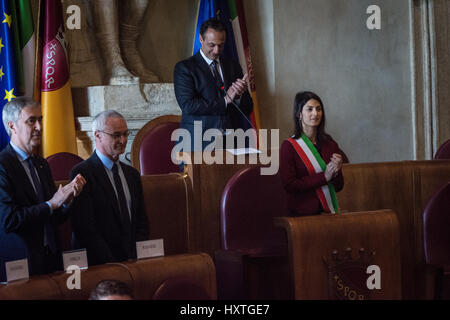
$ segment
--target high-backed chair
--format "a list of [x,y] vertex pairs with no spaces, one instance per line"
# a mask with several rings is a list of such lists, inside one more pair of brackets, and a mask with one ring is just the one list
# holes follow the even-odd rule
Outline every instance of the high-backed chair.
[[190,179],[186,174],[174,173],[161,175],[151,175],[141,176],[143,191],[144,204],[148,219],[150,235],[150,239],[164,239],[164,250],[166,255],[178,254],[192,251],[193,245],[193,241],[190,230],[195,213],[193,205],[194,204],[192,186]]
[[189,278],[185,277],[175,277],[168,279],[161,284],[155,292],[152,298],[154,300],[210,300],[212,299],[204,287],[200,284]]
[[69,178],[71,169],[77,164],[84,160],[78,155],[66,152],[61,152],[50,156],[46,159],[50,167],[52,174],[54,180],[68,180]]
[[450,159],[450,139],[449,139],[440,146],[435,155],[434,159]]
[[218,293],[219,299],[286,299],[290,297],[290,290],[286,287],[290,282],[285,278],[288,274],[287,243],[285,232],[274,227],[273,217],[286,215],[286,196],[279,175],[261,175],[259,166],[239,170],[228,182],[223,193],[221,201],[221,226],[222,250],[215,252],[215,257],[218,285]]
[[179,128],[181,117],[176,115],[166,115],[154,119],[148,122],[144,127],[140,129],[133,141],[132,147],[131,158],[132,165],[143,175],[164,174],[180,171],[179,166],[173,163],[171,156],[172,149],[175,145],[175,141],[171,141],[171,135],[174,130]]
[[433,269],[435,277],[435,284],[434,288],[435,298],[442,299],[450,299],[450,182],[439,189],[431,198],[427,204],[424,213],[424,241],[425,257],[427,265]]
[[[57,188],[60,183],[64,185],[69,182],[70,172],[75,165],[83,161],[83,158],[75,154],[70,153],[66,152],[61,152],[50,156],[46,159],[48,163],[52,173],[53,178],[56,182]],[[60,225],[58,229],[58,233],[62,251],[71,250],[72,227],[69,219],[64,224]]]

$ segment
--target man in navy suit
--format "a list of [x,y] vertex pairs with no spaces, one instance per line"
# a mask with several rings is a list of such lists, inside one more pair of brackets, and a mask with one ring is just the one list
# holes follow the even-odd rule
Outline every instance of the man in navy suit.
[[5,262],[27,258],[30,275],[49,273],[58,269],[62,266],[59,244],[55,233],[57,225],[64,222],[70,213],[70,203],[74,197],[78,196],[85,184],[85,180],[81,175],[77,175],[70,183],[63,187],[56,188],[51,172],[46,160],[36,154],[41,143],[42,125],[41,105],[30,98],[20,97],[5,104],[2,115],[4,126],[10,136],[10,142],[0,154],[0,279],[5,280]]
[[246,129],[251,128],[248,118],[253,108],[253,103],[248,90],[247,75],[243,76],[240,64],[221,55],[223,51],[226,39],[226,29],[220,20],[213,18],[202,23],[199,37],[202,48],[193,56],[176,64],[174,71],[174,88],[177,101],[182,111],[181,128],[188,130],[191,136],[191,145],[185,145],[184,151],[201,151],[210,143],[203,141],[202,150],[194,147],[194,121],[201,121],[202,136],[207,129],[217,129],[225,134],[227,129]]
[[110,109],[97,115],[94,119],[92,128],[96,144],[96,149],[90,158],[75,166],[71,173],[71,177],[81,173],[87,181],[86,187],[73,204],[73,209],[77,211],[78,215],[73,215],[72,220],[76,246],[87,249],[88,261],[89,265],[103,264],[109,262],[118,262],[136,258],[136,241],[148,240],[149,232],[147,217],[144,207],[142,186],[139,171],[119,161],[119,157],[125,150],[129,133],[126,121],[120,114]]

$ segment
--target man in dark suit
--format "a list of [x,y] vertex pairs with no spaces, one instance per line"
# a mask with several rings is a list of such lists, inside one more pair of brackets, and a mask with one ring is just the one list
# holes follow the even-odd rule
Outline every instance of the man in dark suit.
[[[251,128],[248,118],[253,108],[253,102],[248,91],[247,74],[243,77],[240,65],[236,62],[221,56],[226,40],[226,27],[217,19],[213,18],[206,21],[202,24],[199,37],[202,48],[193,56],[176,64],[174,71],[174,88],[177,101],[182,111],[182,116],[180,128],[188,130],[191,136],[191,146],[184,144],[184,151],[201,151],[194,147],[194,121],[201,121],[201,127],[202,138],[205,131],[209,129],[219,129],[224,135],[227,129],[241,129],[245,130]],[[202,142],[202,150],[210,143]]]
[[20,97],[5,105],[2,115],[4,126],[10,136],[11,141],[0,154],[0,278],[4,280],[5,262],[27,258],[30,275],[49,273],[61,267],[60,249],[55,232],[57,225],[65,221],[71,211],[68,206],[74,197],[80,193],[85,183],[84,177],[77,175],[72,182],[63,187],[56,188],[51,172],[46,160],[36,155],[37,150],[41,144],[42,116],[40,104],[29,98]]
[[84,161],[73,168],[71,176],[82,174],[87,182],[86,188],[74,202],[73,207],[79,214],[73,216],[72,221],[76,246],[87,249],[88,260],[89,266],[111,262],[123,261],[136,258],[136,241],[143,241],[148,239],[148,222],[144,207],[142,186],[139,171],[119,161],[120,154],[124,153],[129,133],[126,122],[122,115],[112,110],[108,110],[101,113],[94,118],[93,125],[93,131],[96,143],[96,149],[89,159]]

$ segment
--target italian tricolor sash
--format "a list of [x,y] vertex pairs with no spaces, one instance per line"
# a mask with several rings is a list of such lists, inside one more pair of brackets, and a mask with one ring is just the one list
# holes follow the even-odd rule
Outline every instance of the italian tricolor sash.
[[[326,168],[326,164],[313,144],[305,134],[302,134],[301,138],[297,140],[292,138],[288,139],[302,160],[306,167],[310,176],[318,173],[325,172]],[[328,184],[318,188],[315,190],[319,198],[323,208],[325,212],[336,214],[339,213],[339,209],[336,193],[333,185],[330,181]]]

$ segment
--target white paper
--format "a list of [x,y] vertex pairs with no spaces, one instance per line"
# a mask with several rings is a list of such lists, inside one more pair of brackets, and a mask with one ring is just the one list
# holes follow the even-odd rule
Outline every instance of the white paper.
[[248,154],[261,153],[261,151],[253,148],[241,148],[237,149],[227,149],[225,150],[237,156],[239,155]]
[[5,263],[6,275],[6,279],[8,283],[14,281],[26,279],[29,279],[28,261],[27,259],[23,259],[21,260],[11,261]]
[[150,240],[146,241],[136,242],[137,255],[137,259],[143,259],[147,258],[154,257],[164,256],[164,248],[163,239],[159,239],[155,240]]
[[86,249],[80,249],[82,250],[68,251],[63,253],[63,260],[64,270],[67,270],[68,267],[72,265],[76,265],[77,266],[81,269],[86,269],[88,268],[88,264],[87,255]]

